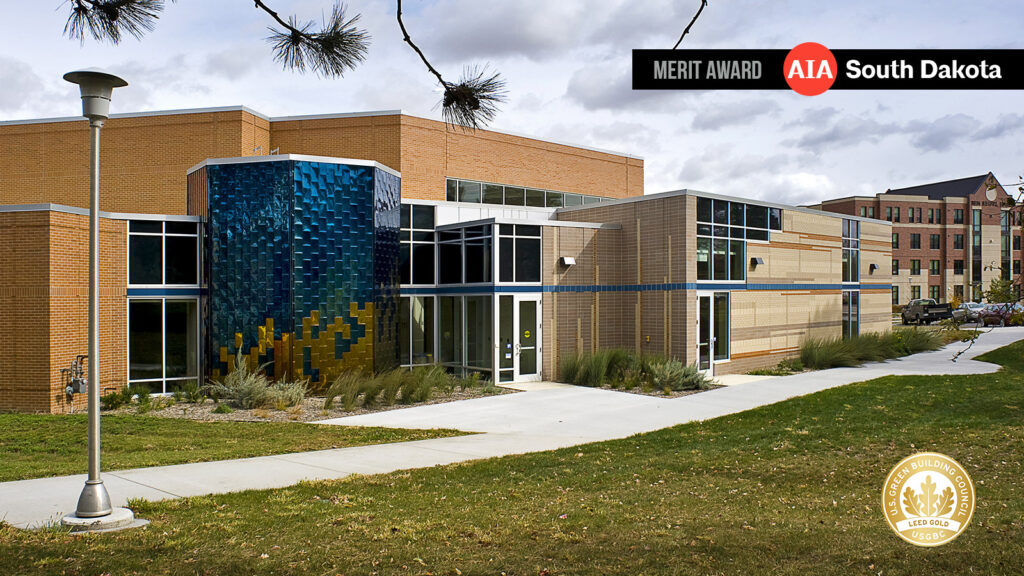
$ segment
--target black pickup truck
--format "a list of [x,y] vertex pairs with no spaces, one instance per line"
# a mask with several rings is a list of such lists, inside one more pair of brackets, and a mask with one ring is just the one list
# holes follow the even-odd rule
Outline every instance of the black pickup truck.
[[919,324],[929,324],[934,321],[952,318],[952,308],[950,304],[939,304],[933,299],[913,299],[903,309],[901,313],[901,318],[904,325],[908,324],[912,322]]

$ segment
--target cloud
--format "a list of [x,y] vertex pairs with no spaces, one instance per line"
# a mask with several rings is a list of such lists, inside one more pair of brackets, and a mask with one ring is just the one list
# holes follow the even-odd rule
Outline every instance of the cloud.
[[21,61],[8,58],[0,57],[0,86],[4,86],[0,93],[0,111],[5,113],[16,112],[37,100],[43,95],[45,88],[43,81],[32,69],[29,65]]
[[800,111],[800,116],[783,124],[783,128],[798,127],[802,126],[819,127],[823,126],[840,113],[838,109],[834,107],[824,107]]
[[575,71],[570,78],[565,95],[571,101],[581,105],[584,109],[592,111],[600,110],[652,112],[678,112],[681,103],[695,92],[648,90],[633,90],[631,70],[628,66],[605,65],[594,65]]
[[774,100],[763,99],[761,100],[749,100],[734,102],[718,102],[698,112],[691,123],[691,127],[696,130],[718,130],[724,127],[750,123],[762,116],[777,114],[781,108]]
[[[226,49],[212,54],[207,57],[205,63],[206,74],[231,80],[237,80],[245,76],[256,67],[258,61],[251,52],[240,47]],[[270,59],[269,51],[264,57]]]
[[918,120],[908,123],[907,131],[914,134],[911,138],[911,143],[917,150],[942,152],[950,149],[957,143],[965,140],[980,127],[980,122],[973,117],[960,113],[959,114],[947,115],[930,122]]
[[829,150],[858,145],[865,142],[876,143],[887,136],[899,132],[900,128],[896,123],[881,123],[873,119],[854,116],[846,116],[839,119],[826,129],[808,131],[795,142],[796,146],[817,153]]
[[982,141],[992,139],[997,139],[1008,135],[1024,127],[1024,115],[1013,113],[1007,114],[1000,114],[995,122],[976,131],[971,137],[971,141]]
[[519,0],[515,2],[481,2],[474,0],[442,0],[424,10],[420,16],[405,18],[414,41],[423,46],[430,59],[440,63],[477,62],[496,58],[521,57],[538,61],[560,56],[577,45],[581,31],[581,20],[591,14],[586,4],[579,1]]

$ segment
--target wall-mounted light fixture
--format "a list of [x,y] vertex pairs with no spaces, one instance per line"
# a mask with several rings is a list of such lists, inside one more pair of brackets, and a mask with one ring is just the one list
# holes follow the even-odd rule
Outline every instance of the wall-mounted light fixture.
[[758,265],[762,265],[765,263],[764,262],[763,258],[759,257],[751,257],[750,261],[750,265],[752,269],[756,268]]
[[873,274],[875,270],[879,269],[878,265],[872,262],[869,266],[869,274]]
[[562,256],[559,260],[560,264],[565,267],[573,267],[576,263],[575,258],[571,256]]

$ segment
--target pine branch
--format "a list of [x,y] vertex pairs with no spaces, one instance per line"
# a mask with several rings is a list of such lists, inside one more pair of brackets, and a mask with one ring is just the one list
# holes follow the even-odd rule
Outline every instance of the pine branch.
[[359,14],[346,20],[345,5],[338,3],[334,5],[330,16],[319,31],[314,31],[314,22],[299,22],[295,16],[290,16],[287,22],[261,0],[254,0],[255,7],[260,8],[272,17],[284,30],[272,27],[268,39],[273,45],[275,60],[282,63],[285,68],[303,72],[308,68],[325,77],[341,77],[347,71],[354,68],[365,59],[370,38],[368,32],[355,27]]
[[673,49],[677,49],[681,43],[684,37],[687,35],[694,24],[700,16],[703,10],[708,4],[708,0],[701,0],[701,4],[698,9],[698,10],[684,30],[676,43],[673,47]]
[[458,84],[446,81],[441,74],[429,61],[423,52],[412,40],[403,21],[402,0],[397,0],[397,19],[405,41],[415,51],[427,68],[437,79],[444,91],[442,99],[442,115],[446,123],[452,127],[459,127],[464,130],[475,130],[489,123],[494,117],[498,109],[498,104],[506,100],[505,82],[498,73],[488,74],[486,68],[466,67]]
[[65,25],[64,34],[83,43],[87,34],[97,41],[108,40],[115,44],[119,43],[125,33],[139,39],[147,32],[151,31],[164,8],[165,0],[67,0],[71,7],[71,12]]

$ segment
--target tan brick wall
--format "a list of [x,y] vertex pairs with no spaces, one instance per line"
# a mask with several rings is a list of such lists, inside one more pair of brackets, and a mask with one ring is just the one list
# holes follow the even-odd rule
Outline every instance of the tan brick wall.
[[[190,167],[209,157],[233,157],[253,154],[253,146],[269,141],[266,122],[246,112],[237,111],[143,116],[108,120],[101,134],[101,210],[116,212],[186,214],[185,174]],[[0,141],[5,151],[0,160],[0,204],[54,203],[88,208],[89,127],[85,119],[78,121],[0,125]]]
[[[0,345],[9,359],[0,373],[0,409],[33,412],[65,412],[70,410],[62,387],[60,369],[69,366],[76,355],[87,353],[88,283],[88,220],[86,216],[57,212],[37,211],[30,212],[0,213],[0,266],[5,272],[0,280]],[[101,298],[100,302],[101,356],[101,389],[105,391],[123,385],[126,377],[126,254],[125,222],[101,219]],[[85,408],[84,395],[75,395],[74,410]]]
[[[672,196],[614,205],[602,205],[559,213],[560,220],[619,224],[620,230],[600,230],[592,241],[584,242],[586,231],[546,228],[545,255],[576,255],[577,265],[571,272],[545,279],[546,283],[565,285],[608,284],[653,284],[696,283],[696,196]],[[697,360],[697,295],[695,290],[658,290],[644,291],[561,293],[545,296],[557,306],[555,317],[558,327],[547,346],[560,352],[616,347],[671,356],[690,364]],[[716,364],[716,373],[738,372],[773,365],[785,357],[795,355],[806,337],[837,337],[841,334],[842,290],[738,290],[730,292],[731,361]],[[747,243],[746,263],[753,257],[761,257],[765,263],[752,270],[747,263],[746,282],[773,284],[842,284],[842,219],[833,215],[784,210],[783,231],[771,231],[769,244]],[[860,284],[888,285],[890,281],[890,226],[885,222],[860,222]],[[888,289],[861,291],[861,332],[889,330]],[[547,242],[547,235],[558,237],[559,243]],[[601,250],[603,238],[608,238],[608,249]],[[871,263],[879,267],[872,273]]]

